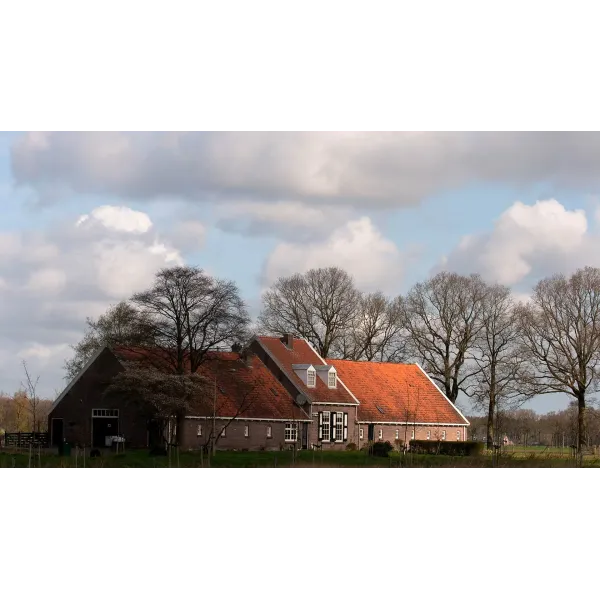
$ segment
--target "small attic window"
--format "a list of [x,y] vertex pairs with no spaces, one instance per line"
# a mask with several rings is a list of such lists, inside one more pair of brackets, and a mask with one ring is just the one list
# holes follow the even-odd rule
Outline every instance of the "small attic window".
[[331,370],[328,374],[328,387],[331,388],[336,388],[337,383],[336,372]]
[[384,410],[381,406],[377,405],[376,406],[377,410],[382,414],[384,414]]
[[316,383],[316,372],[313,370],[308,370],[307,373],[307,386],[310,387],[315,387]]
[[278,392],[273,388],[271,386],[270,390],[274,396],[278,396]]

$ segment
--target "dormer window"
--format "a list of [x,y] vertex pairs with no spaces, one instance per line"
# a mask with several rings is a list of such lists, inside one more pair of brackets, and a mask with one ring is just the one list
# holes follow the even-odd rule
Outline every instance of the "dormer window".
[[307,387],[315,387],[316,385],[316,372],[313,370],[308,370],[307,373]]
[[331,388],[336,388],[337,382],[336,376],[336,372],[331,370],[328,374],[328,387]]

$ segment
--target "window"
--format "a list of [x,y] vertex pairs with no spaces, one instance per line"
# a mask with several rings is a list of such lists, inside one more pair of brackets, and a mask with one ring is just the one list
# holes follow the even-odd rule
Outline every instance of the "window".
[[382,429],[379,429],[379,439],[381,440],[383,437],[383,433]]
[[398,440],[399,438],[399,431],[397,428],[395,431],[395,439]]
[[266,431],[266,436],[268,439],[272,438],[272,428],[271,426],[267,426]]
[[429,440],[431,436],[431,434],[430,430],[427,430],[427,432],[426,439]]
[[297,423],[286,423],[285,428],[285,442],[293,442],[297,441],[297,434],[298,430]]
[[98,418],[102,418],[119,417],[119,409],[92,409],[92,417]]
[[322,417],[322,442],[330,442],[330,412],[325,411],[321,413]]
[[457,441],[460,441],[461,437],[460,430],[457,430],[456,434],[457,433],[456,437]]
[[226,428],[223,428],[221,432],[221,437],[226,437]]
[[442,432],[442,440],[445,440],[446,438],[446,432],[444,429]]
[[316,372],[313,370],[308,370],[307,373],[307,386],[310,387],[315,387],[316,383]]
[[337,442],[343,442],[344,438],[343,425],[344,427],[344,414],[340,412],[337,413],[335,425],[336,429],[335,434],[335,438]]
[[331,388],[336,388],[336,373],[334,372],[329,372],[328,375],[328,387]]
[[200,437],[202,436],[202,426],[201,424],[197,426],[197,436]]
[[249,426],[245,426],[244,429],[244,435],[245,437],[249,437]]
[[359,439],[361,439],[361,441],[364,437],[364,430],[363,428],[359,428]]
[[414,428],[411,432],[411,440],[414,440],[415,438],[415,432]]

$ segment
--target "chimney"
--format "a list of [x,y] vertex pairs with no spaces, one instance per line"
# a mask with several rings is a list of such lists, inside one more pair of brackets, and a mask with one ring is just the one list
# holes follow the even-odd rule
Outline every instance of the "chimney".
[[281,341],[285,344],[288,349],[293,350],[294,340],[294,335],[291,333],[287,333],[285,334],[284,334]]
[[248,349],[245,349],[241,355],[241,357],[245,365],[252,368],[252,364],[255,353]]
[[233,344],[231,350],[234,353],[241,353],[242,349],[242,345],[236,342],[236,343]]

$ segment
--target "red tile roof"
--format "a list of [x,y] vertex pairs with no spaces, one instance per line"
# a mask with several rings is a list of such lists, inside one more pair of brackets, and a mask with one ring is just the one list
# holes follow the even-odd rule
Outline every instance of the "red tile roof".
[[366,422],[394,422],[454,424],[463,425],[469,424],[453,405],[428,378],[417,365],[391,363],[361,362],[327,359],[327,363],[332,365],[336,368],[338,375],[359,401],[358,420]]
[[[252,355],[248,365],[237,352],[209,352],[197,372],[211,381],[216,380],[216,411],[218,417],[234,417],[240,409],[239,418],[308,420],[307,414],[295,404],[292,397],[284,387],[258,357]],[[213,416],[214,393],[210,394],[194,402],[194,408],[189,416]],[[113,349],[114,354],[123,362],[145,361],[144,351],[126,348]],[[157,361],[152,360],[154,367]]]
[[288,348],[279,337],[257,336],[256,340],[265,349],[293,383],[308,397],[315,403],[350,404],[357,405],[356,401],[339,381],[336,388],[329,388],[317,373],[316,380],[316,386],[312,388],[307,387],[299,376],[294,371],[291,365],[310,364],[315,367],[326,364],[312,347],[304,340],[296,338],[293,342],[293,349]]

